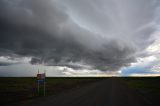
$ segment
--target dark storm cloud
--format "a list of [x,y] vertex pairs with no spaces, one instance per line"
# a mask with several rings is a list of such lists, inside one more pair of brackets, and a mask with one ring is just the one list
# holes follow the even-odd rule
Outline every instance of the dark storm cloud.
[[[90,8],[91,11],[98,7],[90,7],[91,1],[88,1],[86,5],[78,7],[76,8],[78,9],[82,8],[82,11],[78,10],[77,9],[77,13],[82,14],[83,17],[88,16],[84,20],[88,21],[87,25],[90,27],[92,22],[94,27],[104,30],[102,31],[105,36],[101,36],[102,33],[97,33],[91,30],[85,28],[73,19],[73,17],[69,12],[70,8],[59,1],[47,0],[1,0],[0,3],[0,56],[8,56],[15,57],[13,56],[26,57],[32,57],[30,64],[40,64],[58,66],[66,66],[74,68],[88,68],[85,66],[89,66],[92,68],[99,69],[105,71],[109,70],[112,71],[116,71],[120,68],[125,66],[129,66],[131,62],[134,62],[136,58],[135,53],[140,49],[144,48],[151,43],[148,36],[153,32],[153,29],[149,27],[145,28],[141,28],[133,34],[129,34],[130,29],[135,29],[135,27],[145,25],[146,21],[140,25],[139,21],[146,17],[142,15],[142,19],[136,19],[139,20],[132,23],[130,23],[133,17],[125,16],[129,19],[127,24],[132,24],[132,28],[128,29],[126,33],[121,34],[118,29],[122,27],[117,25],[121,23],[114,24],[119,21],[117,20],[113,22],[105,16],[103,19],[99,18],[102,14],[93,11],[89,12],[87,8]],[[72,0],[71,7],[76,5]],[[109,29],[110,27],[110,32],[105,32],[105,29]],[[85,4],[83,1],[78,4],[79,5]],[[150,9],[146,5],[147,11]],[[71,10],[76,10],[74,6]],[[113,14],[109,14],[107,15],[116,16]],[[126,11],[127,15],[130,11]],[[91,15],[91,19],[87,14]],[[95,1],[91,3],[96,3]],[[138,24],[134,23],[137,22]],[[127,27],[128,25],[124,26]],[[147,21],[151,19],[146,20]],[[93,23],[96,22],[96,24]]]
[[0,61],[0,66],[8,66],[13,64],[9,63],[11,64],[8,63],[1,62],[3,63],[1,63]]

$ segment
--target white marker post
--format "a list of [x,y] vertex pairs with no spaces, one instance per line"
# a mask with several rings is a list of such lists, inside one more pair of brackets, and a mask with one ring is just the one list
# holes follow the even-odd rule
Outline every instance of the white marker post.
[[45,70],[44,72],[44,97],[45,95],[45,82],[46,78],[45,80],[46,72]]
[[39,81],[38,77],[39,73],[39,69],[38,72],[37,77],[38,81],[37,79],[38,83],[38,96],[39,94]]

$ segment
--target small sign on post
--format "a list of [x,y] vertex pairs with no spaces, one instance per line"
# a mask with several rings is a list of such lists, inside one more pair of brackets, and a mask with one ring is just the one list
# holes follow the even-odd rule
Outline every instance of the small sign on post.
[[39,75],[39,71],[38,70],[37,78],[38,88],[37,86],[38,90],[38,95],[40,91],[40,84],[43,84],[44,88],[43,86],[44,90],[44,97],[45,95],[45,72],[40,74]]

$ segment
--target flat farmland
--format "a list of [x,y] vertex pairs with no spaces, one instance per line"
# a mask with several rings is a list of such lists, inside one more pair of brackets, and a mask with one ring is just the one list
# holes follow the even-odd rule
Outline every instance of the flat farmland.
[[[40,84],[40,91],[38,95],[37,83],[37,79],[34,77],[0,77],[0,102],[1,104],[14,103],[30,99],[41,97],[43,97],[43,84]],[[90,78],[84,77],[86,78],[76,77],[47,77],[46,80],[46,96],[59,94],[62,92],[63,92],[67,91],[71,89],[78,88],[87,84],[90,83],[103,79],[101,78]]]
[[4,77],[6,78],[0,78],[1,83],[0,84],[0,103],[6,105],[19,105],[23,106],[42,105],[42,104],[47,106],[51,105],[64,106],[69,106],[67,105],[74,106],[86,106],[84,105],[91,106],[126,106],[130,105],[139,106],[159,106],[160,104],[159,100],[160,96],[160,77],[52,77],[46,78],[46,95],[44,98],[43,93],[43,85],[44,84],[40,85],[40,93],[38,96],[37,83],[37,79],[34,77],[29,77],[27,78],[23,77],[19,78],[17,77],[13,78],[9,77]]

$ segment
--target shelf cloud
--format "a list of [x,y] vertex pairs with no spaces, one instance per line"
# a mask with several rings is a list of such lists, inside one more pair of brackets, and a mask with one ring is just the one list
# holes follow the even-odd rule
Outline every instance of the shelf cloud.
[[[124,67],[128,67],[133,63],[137,61],[137,58],[148,56],[148,54],[145,50],[156,40],[153,34],[157,29],[157,23],[160,21],[156,12],[159,7],[159,2],[155,0],[120,0],[116,1],[110,0],[77,0],[79,1],[71,0],[1,0],[0,3],[0,57],[10,57],[13,61],[16,57],[21,58],[26,57],[31,58],[30,63],[33,64],[40,64],[48,66],[66,66],[75,69],[87,69],[105,71],[117,71]],[[0,65],[9,65],[12,63],[6,63],[1,62]]]

